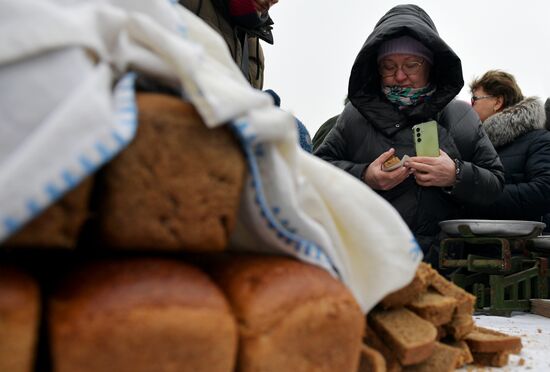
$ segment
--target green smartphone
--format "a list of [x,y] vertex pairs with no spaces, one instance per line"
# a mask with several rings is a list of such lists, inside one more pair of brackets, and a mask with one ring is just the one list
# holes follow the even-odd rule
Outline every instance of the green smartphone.
[[412,126],[413,138],[415,145],[416,155],[419,156],[438,157],[440,153],[439,152],[438,129],[437,121],[431,121],[422,123]]

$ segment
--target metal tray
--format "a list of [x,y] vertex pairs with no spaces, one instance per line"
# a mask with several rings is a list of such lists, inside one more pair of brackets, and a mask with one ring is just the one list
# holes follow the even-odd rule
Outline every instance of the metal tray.
[[542,235],[529,240],[528,241],[528,248],[534,251],[548,253],[550,254],[550,235]]
[[464,237],[480,236],[495,237],[519,237],[535,235],[539,235],[546,225],[542,222],[534,221],[508,220],[482,220],[464,219],[462,220],[449,220],[440,222],[439,224],[443,232],[451,236]]

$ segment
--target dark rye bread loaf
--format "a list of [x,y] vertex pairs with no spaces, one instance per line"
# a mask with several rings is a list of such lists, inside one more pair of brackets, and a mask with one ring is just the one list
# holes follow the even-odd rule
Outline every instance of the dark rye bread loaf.
[[25,272],[13,266],[0,265],[0,371],[19,372],[28,372],[33,371],[34,357],[38,336],[40,298],[38,286],[35,280]]
[[152,371],[233,371],[237,349],[237,332],[236,323],[226,299],[206,274],[187,264],[174,260],[140,258],[93,263],[68,276],[51,297],[49,309],[49,328],[51,351],[54,372],[102,372],[106,371],[129,372]]
[[26,247],[27,248],[75,248],[77,244],[78,238],[84,223],[89,216],[89,209],[90,195],[93,182],[90,176],[56,202],[47,208],[1,245],[12,248]]
[[245,174],[245,161],[239,145],[227,126],[211,129],[207,128],[192,105],[174,97],[157,94],[140,94],[137,99],[139,110],[139,125],[136,137],[129,146],[107,165],[101,175],[99,217],[102,240],[109,246],[129,249],[207,251],[220,251],[227,247],[229,236],[234,227]]
[[237,371],[356,371],[358,367],[363,333],[365,325],[364,317],[358,305],[347,288],[327,272],[317,267],[290,258],[271,256],[236,256],[211,267],[212,275],[225,293],[231,304],[239,325],[240,342]]

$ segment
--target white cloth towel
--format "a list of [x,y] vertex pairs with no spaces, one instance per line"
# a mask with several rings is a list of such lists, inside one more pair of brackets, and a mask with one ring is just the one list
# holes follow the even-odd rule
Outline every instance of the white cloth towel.
[[138,71],[181,86],[185,99],[193,103],[208,126],[213,127],[229,122],[240,141],[246,155],[249,171],[233,244],[243,248],[288,254],[324,268],[342,280],[350,289],[366,313],[387,293],[401,287],[410,281],[421,258],[421,253],[413,236],[396,211],[384,200],[362,183],[346,173],[299,149],[293,116],[273,106],[270,96],[251,87],[233,62],[222,38],[193,14],[177,4],[164,0],[122,0],[100,1],[78,0],[0,0],[0,160],[0,241],[5,239],[126,146],[134,138],[137,120],[132,71]]

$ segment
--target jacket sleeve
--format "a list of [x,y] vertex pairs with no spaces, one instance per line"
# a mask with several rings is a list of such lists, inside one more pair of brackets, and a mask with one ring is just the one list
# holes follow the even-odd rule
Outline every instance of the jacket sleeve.
[[351,147],[348,145],[349,141],[346,137],[347,133],[351,132],[350,123],[346,119],[344,112],[338,119],[335,126],[329,132],[320,146],[314,153],[317,156],[346,171],[363,182],[362,176],[368,164],[362,163],[355,163],[349,160],[349,155],[347,150]]
[[[462,111],[460,118],[455,124],[457,140],[462,157],[461,171],[453,188],[450,194],[462,202],[481,205],[488,205],[494,203],[501,194],[504,187],[504,169],[496,151],[486,134],[479,123],[479,119],[476,113],[470,108]],[[468,152],[461,150],[467,148]]]
[[524,169],[526,181],[517,183],[510,183],[505,185],[504,192],[494,205],[490,206],[490,211],[491,215],[500,219],[521,218],[527,219],[531,216],[540,216],[550,212],[550,134],[539,137],[529,146],[527,158]]

